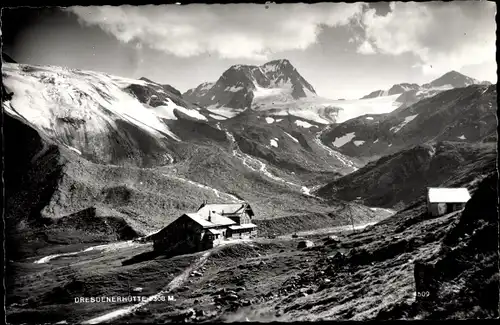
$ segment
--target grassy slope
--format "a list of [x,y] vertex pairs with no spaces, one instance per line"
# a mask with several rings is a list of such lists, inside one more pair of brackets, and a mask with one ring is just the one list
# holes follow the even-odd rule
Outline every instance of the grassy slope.
[[[459,178],[452,186],[470,185],[474,193],[464,212],[458,212],[432,219],[426,219],[424,199],[419,200],[396,215],[360,232],[339,233],[340,244],[336,245],[324,240],[324,235],[311,235],[306,237],[316,243],[315,247],[303,250],[295,248],[301,239],[259,239],[251,243],[243,243],[221,247],[213,250],[200,277],[191,277],[178,290],[168,293],[175,296],[175,302],[149,304],[120,321],[129,322],[183,321],[183,311],[189,308],[204,312],[198,321],[253,321],[407,319],[428,318],[495,317],[497,302],[488,295],[495,292],[498,299],[498,277],[494,275],[498,268],[498,263],[496,211],[496,191],[491,178],[481,183]],[[126,294],[129,287],[144,286],[146,296],[155,293],[197,257],[189,254],[168,260],[161,256],[126,266],[119,266],[126,258],[152,250],[149,244],[139,245],[109,254],[71,256],[40,265],[23,262],[14,263],[9,266],[24,275],[8,282],[8,321],[16,323],[26,321],[29,316],[38,316],[49,322],[64,320],[79,322],[117,308],[117,304],[73,304],[70,297],[103,293],[107,295]],[[436,263],[442,277],[439,283],[440,299],[430,302],[431,308],[415,301],[414,264],[417,260]],[[224,288],[236,290],[239,297],[236,302],[224,301],[215,297]],[[332,258],[338,251],[346,254],[344,260]],[[450,268],[448,262],[460,266]],[[477,238],[489,239],[480,243]]]

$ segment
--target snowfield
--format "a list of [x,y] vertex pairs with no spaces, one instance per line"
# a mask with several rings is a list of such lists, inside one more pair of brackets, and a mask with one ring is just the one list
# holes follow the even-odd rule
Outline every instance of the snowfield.
[[334,105],[335,101],[318,96],[310,92],[307,98],[294,99],[291,95],[291,88],[262,88],[257,86],[254,95],[254,99],[252,104],[252,108],[259,111],[268,111],[277,116],[286,116],[290,115],[311,121],[323,124],[329,124],[336,121],[339,108]]
[[366,99],[349,100],[341,101],[334,101],[333,105],[334,105],[343,109],[338,113],[337,123],[341,123],[353,118],[368,114],[378,114],[389,113],[393,111],[399,107],[402,104],[395,100],[402,94],[397,94],[395,95],[378,97],[374,98]]
[[[64,120],[85,121],[86,132],[90,135],[103,133],[107,131],[110,126],[116,128],[115,120],[124,120],[158,137],[168,136],[175,140],[181,140],[159,119],[163,116],[157,114],[155,110],[147,107],[141,103],[133,96],[124,91],[123,88],[132,84],[146,85],[145,81],[114,77],[98,72],[75,70],[52,66],[35,66],[4,63],[2,70],[4,76],[3,81],[7,90],[14,93],[13,97],[9,103],[8,110],[15,112],[53,137],[60,135],[58,121]],[[162,112],[169,116],[169,112]]]

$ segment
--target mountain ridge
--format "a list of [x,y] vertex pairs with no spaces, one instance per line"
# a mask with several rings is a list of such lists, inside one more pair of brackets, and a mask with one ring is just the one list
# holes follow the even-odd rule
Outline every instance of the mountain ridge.
[[215,82],[205,82],[192,89],[188,90],[182,94],[186,99],[198,105],[207,106],[225,106],[241,110],[246,109],[251,107],[254,97],[258,97],[260,92],[270,89],[288,89],[289,95],[292,99],[297,99],[316,95],[314,88],[305,80],[291,63],[286,59],[268,61],[260,66],[254,65],[233,65],[223,72],[220,78]]
[[383,96],[388,96],[398,94],[404,94],[407,92],[413,91],[415,92],[422,91],[426,89],[435,88],[445,87],[450,88],[459,88],[466,87],[473,84],[484,84],[486,85],[491,83],[485,81],[481,81],[467,76],[454,70],[452,70],[435,79],[428,83],[423,84],[419,85],[415,83],[403,83],[395,84],[388,90],[379,90],[371,92],[371,93],[360,98],[361,99],[373,98]]

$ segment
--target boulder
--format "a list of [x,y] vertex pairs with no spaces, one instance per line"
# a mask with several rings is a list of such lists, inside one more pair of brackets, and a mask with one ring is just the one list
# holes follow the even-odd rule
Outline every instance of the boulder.
[[331,235],[327,237],[326,240],[332,242],[340,242],[340,238],[338,236],[334,235]]
[[225,296],[225,299],[231,301],[235,301],[239,300],[239,299],[238,295],[234,294],[227,294],[229,295]]
[[314,245],[314,243],[310,240],[302,240],[304,241],[300,241],[297,247],[299,249],[311,247],[315,246]]
[[416,302],[422,302],[435,299],[438,289],[437,273],[436,275],[434,264],[424,263],[417,261],[414,264],[414,274],[416,294]]

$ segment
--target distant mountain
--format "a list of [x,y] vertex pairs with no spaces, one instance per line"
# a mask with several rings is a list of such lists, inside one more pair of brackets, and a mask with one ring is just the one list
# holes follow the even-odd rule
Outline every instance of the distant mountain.
[[496,118],[497,102],[496,85],[472,85],[465,88],[457,88],[441,92],[434,96],[427,98],[407,107],[403,106],[389,113],[383,114],[368,114],[351,119],[339,124],[331,125],[322,135],[321,140],[326,145],[348,156],[366,160],[370,160],[432,140],[437,141],[462,141],[472,143],[478,143],[496,133]]
[[226,70],[216,82],[205,82],[196,87],[185,92],[182,96],[187,100],[212,112],[211,118],[221,120],[233,117],[247,109],[265,111],[272,115],[292,115],[325,124],[331,123],[335,121],[338,109],[332,104],[336,101],[319,97],[311,84],[304,79],[293,65],[286,59],[271,61],[260,66],[246,65],[235,65]]
[[414,83],[413,84],[405,83],[401,83],[403,84],[398,84],[394,85],[388,90],[388,94],[389,96],[392,95],[404,93],[404,92],[414,90],[419,90],[420,86],[419,85]]
[[434,87],[434,88],[446,86],[450,86],[453,88],[457,88],[466,87],[475,84],[480,84],[480,81],[470,77],[464,75],[458,72],[453,70],[434,80],[428,84],[421,85],[425,88],[430,88]]
[[[398,94],[402,94],[398,101],[404,104],[408,104],[413,103],[425,97],[429,97],[436,94],[437,92],[453,88],[460,88],[469,86],[475,84],[492,84],[488,82],[481,82],[473,78],[471,78],[455,71],[451,71],[427,84],[420,85],[413,83],[407,83],[395,84],[388,90],[377,90],[361,98],[361,99],[374,98],[384,96],[390,96]],[[418,94],[419,96],[414,96]]]
[[376,90],[367,95],[362,97],[361,99],[366,99],[379,97],[383,96],[387,96],[388,94],[388,92],[383,90]]
[[389,90],[377,90],[367,95],[362,97],[361,99],[367,99],[380,97],[385,96],[391,96],[397,94],[401,94],[408,91],[415,90],[419,90],[420,86],[417,84],[401,83],[403,84],[396,84],[392,86]]
[[245,65],[235,65],[226,70],[218,80],[214,83],[204,83],[193,89],[189,90],[183,94],[186,99],[201,106],[209,106],[213,105],[230,107],[236,109],[245,109],[250,107],[254,98],[267,91],[276,90],[280,90],[288,95],[293,99],[297,99],[317,94],[314,89],[298,72],[287,59],[270,61],[261,66]]

